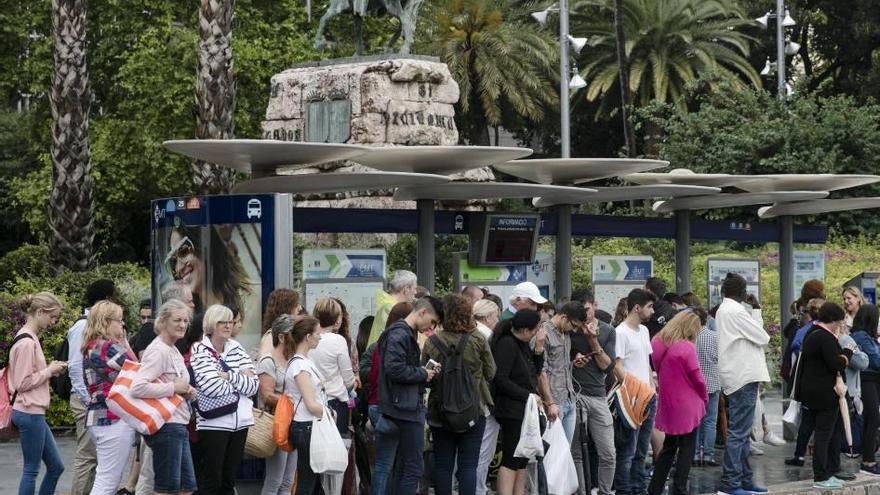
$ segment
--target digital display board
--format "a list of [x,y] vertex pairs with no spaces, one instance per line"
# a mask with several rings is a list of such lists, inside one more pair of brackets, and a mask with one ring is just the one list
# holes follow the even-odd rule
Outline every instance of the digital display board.
[[540,227],[540,219],[538,215],[492,214],[487,214],[472,226],[471,232],[469,260],[472,265],[497,265],[530,264],[534,262],[538,234]]

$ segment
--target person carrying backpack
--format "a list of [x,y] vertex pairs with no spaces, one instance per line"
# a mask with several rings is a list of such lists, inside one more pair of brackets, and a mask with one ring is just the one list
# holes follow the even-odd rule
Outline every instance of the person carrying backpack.
[[493,404],[489,386],[495,374],[496,366],[490,347],[484,336],[477,331],[470,303],[464,296],[452,294],[444,298],[444,314],[443,329],[427,340],[423,347],[422,364],[430,368],[433,362],[442,365],[442,371],[432,385],[429,397],[427,422],[431,429],[434,446],[434,468],[435,494],[440,495],[451,495],[453,485],[452,478],[457,458],[457,476],[460,495],[472,495],[476,493],[477,481],[476,476],[481,444],[487,416]]

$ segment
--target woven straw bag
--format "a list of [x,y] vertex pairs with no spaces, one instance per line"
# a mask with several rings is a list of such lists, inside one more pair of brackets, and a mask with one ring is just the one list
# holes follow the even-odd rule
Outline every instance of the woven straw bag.
[[254,425],[249,428],[245,446],[245,453],[254,457],[261,458],[268,458],[274,455],[277,447],[273,437],[273,426],[274,418],[272,414],[257,408],[253,408]]

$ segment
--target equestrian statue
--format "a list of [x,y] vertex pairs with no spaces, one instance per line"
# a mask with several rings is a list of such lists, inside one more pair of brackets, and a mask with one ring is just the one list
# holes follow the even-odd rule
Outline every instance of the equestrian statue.
[[322,51],[325,45],[324,31],[327,23],[330,19],[347,11],[351,10],[354,17],[354,22],[356,41],[356,50],[355,55],[364,55],[363,20],[368,11],[385,12],[397,18],[399,22],[397,30],[386,47],[386,52],[391,52],[402,34],[404,41],[399,53],[409,55],[414,37],[419,8],[424,0],[404,0],[406,4],[401,4],[401,0],[330,0],[330,5],[320,20],[315,41],[315,48]]

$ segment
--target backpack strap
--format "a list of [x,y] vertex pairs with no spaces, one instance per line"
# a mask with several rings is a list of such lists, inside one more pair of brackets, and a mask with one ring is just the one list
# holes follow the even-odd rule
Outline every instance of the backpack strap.
[[[27,338],[34,340],[33,336],[26,332],[15,337],[9,347],[7,352],[10,357],[12,349],[16,343]],[[10,398],[10,406],[14,405],[18,394],[18,390],[15,390]]]
[[452,354],[452,350],[442,342],[437,334],[435,333],[428,339],[442,355],[443,355],[444,359],[448,357]]

